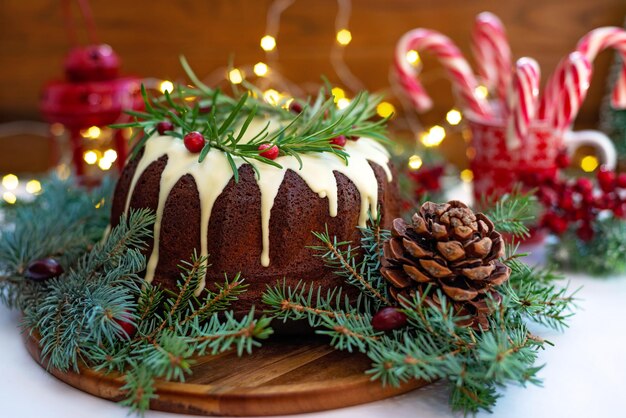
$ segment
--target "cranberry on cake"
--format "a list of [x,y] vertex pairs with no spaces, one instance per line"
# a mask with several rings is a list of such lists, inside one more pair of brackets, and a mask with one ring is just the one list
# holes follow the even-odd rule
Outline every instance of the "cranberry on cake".
[[318,244],[312,232],[326,230],[340,240],[359,242],[358,226],[365,226],[370,216],[381,216],[381,225],[386,226],[398,215],[399,205],[398,191],[388,153],[384,146],[384,120],[373,120],[376,100],[365,94],[358,95],[347,109],[336,109],[332,97],[320,97],[312,103],[302,102],[273,106],[256,99],[247,91],[239,101],[204,86],[200,89],[178,90],[179,98],[192,93],[205,97],[192,105],[185,101],[149,99],[146,113],[139,116],[137,123],[146,133],[122,172],[113,197],[112,227],[118,223],[121,215],[133,208],[151,208],[156,214],[152,241],[147,243],[145,280],[173,290],[180,275],[179,264],[195,252],[200,256],[208,256],[206,279],[199,284],[197,293],[239,273],[248,285],[248,291],[240,296],[233,306],[235,312],[247,312],[253,304],[258,305],[266,286],[284,278],[290,285],[304,279],[328,289],[342,284],[342,279],[336,276],[309,247]]

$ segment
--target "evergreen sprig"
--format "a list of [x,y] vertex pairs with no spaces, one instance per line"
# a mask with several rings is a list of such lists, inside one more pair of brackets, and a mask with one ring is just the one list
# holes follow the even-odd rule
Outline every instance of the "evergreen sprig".
[[[157,132],[157,123],[169,120],[175,127],[166,134],[182,140],[187,133],[198,130],[206,138],[205,146],[199,154],[199,161],[203,160],[211,149],[221,150],[227,157],[237,181],[239,177],[235,157],[247,163],[254,161],[281,167],[278,162],[263,157],[259,146],[263,144],[277,145],[281,155],[291,155],[301,163],[301,154],[329,152],[336,155],[348,163],[349,156],[343,147],[332,144],[330,140],[338,135],[353,136],[364,136],[385,142],[385,124],[387,119],[372,120],[376,115],[376,107],[381,98],[364,92],[358,93],[345,109],[338,109],[329,88],[323,86],[316,98],[305,100],[294,99],[302,106],[302,111],[296,115],[288,110],[286,101],[274,104],[264,101],[262,92],[249,84],[247,90],[241,93],[235,89],[233,97],[206,85],[195,75],[185,58],[181,56],[181,62],[190,80],[194,83],[195,87],[182,84],[177,85],[171,93],[167,91],[160,96],[152,97],[143,86],[141,90],[145,106],[145,111],[126,111],[136,120],[128,123],[112,125],[117,128],[137,128],[136,135],[144,133],[134,151],[138,152],[147,140]],[[256,118],[267,119],[267,125],[250,138],[245,138],[251,122]],[[270,129],[270,119],[275,124]],[[253,163],[252,168],[258,171]]]
[[529,236],[528,223],[534,219],[536,219],[539,208],[537,200],[532,192],[526,193],[521,192],[520,188],[516,187],[511,193],[504,195],[494,202],[490,203],[486,202],[482,202],[481,206],[485,207],[484,211],[494,224],[496,230],[503,233],[507,233],[519,238],[525,238]]
[[[110,192],[110,186],[88,193],[76,189],[67,182],[53,180],[46,192],[29,205],[16,210],[11,219],[16,222],[10,230],[4,231],[0,248],[1,289],[4,304],[22,309],[24,328],[38,338],[43,357],[51,368],[77,371],[83,366],[106,372],[115,371],[124,374],[126,399],[122,403],[141,413],[149,407],[150,400],[156,397],[155,385],[156,379],[182,381],[190,374],[196,357],[234,350],[240,355],[249,353],[271,334],[270,318],[256,318],[253,309],[243,318],[236,318],[228,308],[247,287],[239,274],[212,289],[197,293],[198,286],[206,273],[208,258],[194,256],[180,264],[180,278],[174,290],[165,290],[145,282],[140,275],[145,269],[145,240],[151,236],[155,214],[147,209],[133,210],[102,238],[106,225],[100,211],[106,204],[99,195]],[[42,282],[34,282],[24,278],[24,266],[33,258],[52,256],[62,260],[66,272],[59,277]],[[49,216],[66,209],[68,216]],[[52,231],[60,236],[54,237],[46,236]]]
[[[321,243],[315,248],[327,264],[336,269],[337,274],[361,290],[360,297],[354,304],[341,293],[340,289],[330,290],[324,294],[320,288],[300,283],[292,288],[283,282],[267,288],[263,300],[268,307],[267,313],[277,319],[307,319],[310,325],[317,328],[317,333],[329,337],[329,343],[336,349],[361,352],[369,356],[373,366],[367,373],[384,384],[397,385],[412,379],[446,379],[450,386],[450,402],[453,409],[471,413],[481,410],[491,410],[498,397],[498,387],[509,384],[540,384],[537,374],[542,367],[535,364],[538,351],[550,343],[530,333],[527,327],[527,321],[534,321],[556,329],[563,329],[574,306],[573,295],[558,286],[559,277],[549,270],[533,269],[522,263],[517,256],[509,252],[503,260],[513,269],[509,283],[498,288],[502,301],[489,320],[489,330],[481,332],[462,325],[464,318],[455,317],[454,312],[445,295],[439,289],[429,288],[421,295],[417,294],[401,309],[408,319],[408,326],[385,333],[375,330],[372,326],[372,315],[383,304],[379,295],[384,295],[386,283],[378,271],[382,237],[389,237],[389,232],[381,230],[378,222],[370,222],[369,226],[362,229],[362,242],[358,247],[329,236],[328,231],[315,234]],[[496,224],[509,224],[511,234],[526,231],[523,222],[527,198],[519,196],[496,206]],[[428,301],[433,295],[440,301],[440,307],[435,307]]]

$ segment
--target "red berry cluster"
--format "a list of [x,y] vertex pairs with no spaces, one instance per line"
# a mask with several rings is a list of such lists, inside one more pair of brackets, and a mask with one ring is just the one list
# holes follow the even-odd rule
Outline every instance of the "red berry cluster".
[[526,184],[537,189],[537,197],[546,209],[540,224],[556,235],[561,235],[571,227],[575,228],[577,236],[584,241],[590,241],[594,235],[593,225],[601,212],[610,211],[614,216],[622,219],[626,218],[626,173],[618,174],[603,167],[597,173],[598,188],[594,187],[594,182],[588,178],[581,178],[570,180],[565,180],[547,176],[543,178],[526,179]]

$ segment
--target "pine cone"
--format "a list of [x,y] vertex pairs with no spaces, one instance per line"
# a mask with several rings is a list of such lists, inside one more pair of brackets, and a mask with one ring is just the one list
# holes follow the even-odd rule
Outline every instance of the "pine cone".
[[495,230],[492,222],[482,213],[475,214],[463,202],[451,201],[445,204],[425,203],[413,217],[411,226],[400,218],[394,220],[392,226],[392,237],[384,243],[381,273],[391,284],[390,293],[395,300],[402,304],[402,298],[411,300],[416,293],[421,295],[430,284],[431,290],[425,299],[432,304],[439,307],[436,289],[441,289],[453,306],[456,315],[470,317],[461,325],[468,325],[478,329],[487,330],[489,326],[487,318],[492,312],[495,305],[489,298],[499,304],[501,297],[493,288],[509,279],[510,269],[498,259],[504,254],[504,245],[501,235]]

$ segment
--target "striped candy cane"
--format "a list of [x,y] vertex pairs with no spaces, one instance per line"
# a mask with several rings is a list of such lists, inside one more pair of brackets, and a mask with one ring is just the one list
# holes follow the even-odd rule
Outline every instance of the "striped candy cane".
[[507,98],[507,94],[511,80],[511,51],[504,27],[499,18],[493,14],[488,12],[484,12],[477,15],[472,34],[472,50],[478,67],[479,73],[486,87],[491,91],[495,90],[499,98],[504,102]]
[[439,60],[446,70],[451,81],[455,92],[460,103],[464,110],[469,110],[481,116],[490,116],[492,112],[486,100],[475,95],[475,90],[478,84],[472,70],[461,52],[449,38],[435,31],[424,29],[416,29],[406,33],[398,42],[395,52],[395,70],[399,83],[411,99],[413,103],[420,112],[432,108],[432,101],[417,78],[417,71],[406,59],[407,52],[412,50],[432,52]]
[[577,51],[570,54],[563,61],[561,66],[562,68],[561,79],[557,96],[559,105],[553,113],[550,121],[553,127],[557,130],[564,130],[570,126],[575,118],[586,96],[590,83],[592,72],[592,68],[590,62],[585,55]]
[[612,105],[618,109],[626,108],[626,30],[618,27],[602,27],[591,31],[578,42],[576,50],[584,54],[589,62],[593,62],[599,53],[608,48],[613,48],[617,50],[621,57],[623,63],[621,72],[612,92]]
[[532,58],[525,57],[519,59],[516,64],[516,68],[512,83],[512,88],[509,100],[507,146],[511,149],[518,148],[526,138],[528,134],[531,121],[535,118],[538,106],[538,99],[540,76],[540,69],[538,63]]

